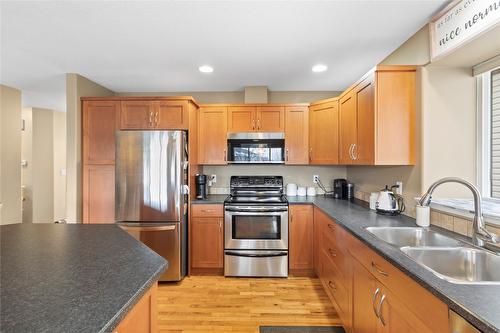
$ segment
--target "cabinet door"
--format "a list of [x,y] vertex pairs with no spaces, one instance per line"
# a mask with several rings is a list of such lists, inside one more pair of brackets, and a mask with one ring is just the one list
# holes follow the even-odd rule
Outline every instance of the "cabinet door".
[[168,101],[159,101],[155,102],[155,107],[157,114],[156,119],[155,128],[160,129],[188,129],[188,102],[184,100],[170,100]]
[[115,161],[115,135],[118,113],[119,115],[120,102],[116,101],[83,101],[83,126],[82,130],[83,150],[83,164],[113,164]]
[[199,152],[198,156],[199,160],[199,164],[227,164],[227,108],[214,106],[215,107],[202,107],[199,111],[199,129],[198,146]]
[[285,120],[285,164],[308,164],[309,157],[308,156],[309,128],[308,111],[308,107],[286,107]]
[[83,169],[83,223],[114,223],[115,211],[115,165],[86,165]]
[[155,117],[154,102],[150,101],[121,101],[120,124],[120,129],[148,129],[152,128],[155,121]]
[[239,106],[235,107],[228,107],[228,132],[251,132],[256,130],[256,108],[252,106]]
[[435,331],[428,328],[420,321],[416,317],[393,293],[379,283],[380,295],[376,302],[376,306],[379,316],[378,333],[398,333],[402,332],[411,333],[430,333]]
[[157,282],[146,293],[134,306],[128,313],[113,332],[116,333],[157,333]]
[[283,106],[261,106],[257,108],[256,117],[256,131],[263,132],[283,132],[285,129],[285,111]]
[[353,274],[352,297],[352,308],[353,312],[352,319],[352,331],[356,333],[372,333],[377,332],[378,323],[378,319],[375,314],[376,304],[380,299],[380,295],[381,291],[376,280],[370,272],[363,267],[358,261],[353,259]]
[[355,158],[355,164],[374,164],[375,134],[374,98],[374,85],[373,76],[370,76],[359,84],[356,88],[357,128],[357,141],[353,150],[353,154]]
[[290,269],[307,270],[313,270],[313,207],[310,205],[290,205],[290,226],[289,235],[290,239],[289,246],[289,261]]
[[310,164],[338,164],[339,125],[338,122],[338,100],[334,100],[329,102],[311,106],[309,112],[309,154]]
[[191,218],[191,266],[194,268],[223,268],[223,238],[222,217],[218,217],[216,218]]
[[319,278],[322,274],[322,270],[321,257],[320,253],[322,246],[321,242],[322,238],[322,226],[321,228],[322,220],[321,218],[322,214],[318,208],[313,208],[313,233],[314,231],[313,240],[313,253],[314,271]]
[[354,160],[352,152],[357,142],[356,105],[356,98],[355,91],[354,89],[340,99],[339,122],[339,162],[342,164],[353,164]]

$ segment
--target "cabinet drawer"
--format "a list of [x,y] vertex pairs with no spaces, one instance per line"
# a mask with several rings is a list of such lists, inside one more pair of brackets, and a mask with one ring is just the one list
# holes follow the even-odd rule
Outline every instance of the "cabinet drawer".
[[223,215],[223,205],[215,204],[195,204],[191,205],[191,211],[192,217],[222,217]]
[[342,281],[342,277],[336,266],[332,262],[323,251],[324,256],[322,260],[323,268],[323,275],[321,280],[328,295],[338,312],[343,324],[346,326],[349,326],[349,294],[348,290]]
[[412,279],[377,254],[357,239],[349,236],[350,251],[354,257],[384,285],[391,291],[398,296],[405,305],[424,323],[436,332],[444,332],[448,330],[448,307],[442,302]]

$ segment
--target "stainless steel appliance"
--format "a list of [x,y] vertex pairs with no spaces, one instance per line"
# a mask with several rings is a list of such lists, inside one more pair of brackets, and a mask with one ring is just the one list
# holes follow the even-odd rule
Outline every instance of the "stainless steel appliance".
[[163,281],[179,281],[185,276],[187,264],[187,165],[187,148],[186,133],[182,131],[118,131],[116,135],[115,218],[117,224],[137,239],[168,260],[169,267],[159,280]]
[[333,184],[333,194],[335,199],[347,199],[347,183],[346,179],[334,179]]
[[225,201],[225,222],[224,241],[225,245],[224,258],[224,271],[226,276],[271,277],[288,277],[288,202],[283,192],[283,178],[279,176],[232,176],[230,186],[231,194]]
[[378,194],[377,200],[375,205],[377,213],[385,215],[398,215],[403,212],[405,208],[402,196],[397,195],[390,189],[386,185],[385,189],[381,190]]
[[197,174],[195,175],[196,193],[196,199],[206,199],[207,197],[207,176],[203,174]]
[[257,133],[251,132],[249,133],[229,133],[227,142],[228,146],[228,158],[227,156],[228,163],[239,164],[283,164],[285,161],[285,152],[284,133],[280,132],[268,133]]

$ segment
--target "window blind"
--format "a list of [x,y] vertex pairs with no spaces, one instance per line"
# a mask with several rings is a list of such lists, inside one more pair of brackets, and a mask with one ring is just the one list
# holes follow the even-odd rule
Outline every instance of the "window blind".
[[491,72],[491,148],[491,197],[500,199],[500,68]]

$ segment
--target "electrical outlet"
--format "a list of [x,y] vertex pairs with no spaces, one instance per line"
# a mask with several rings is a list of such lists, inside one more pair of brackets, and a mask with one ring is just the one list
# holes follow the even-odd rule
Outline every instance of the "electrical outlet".
[[403,182],[401,181],[397,181],[396,184],[397,185],[399,186],[394,190],[396,190],[396,194],[401,195],[403,194]]
[[316,184],[317,184],[320,178],[319,175],[313,175],[313,183]]
[[210,177],[210,181],[213,183],[216,183],[217,181],[217,176],[214,174],[213,173]]

